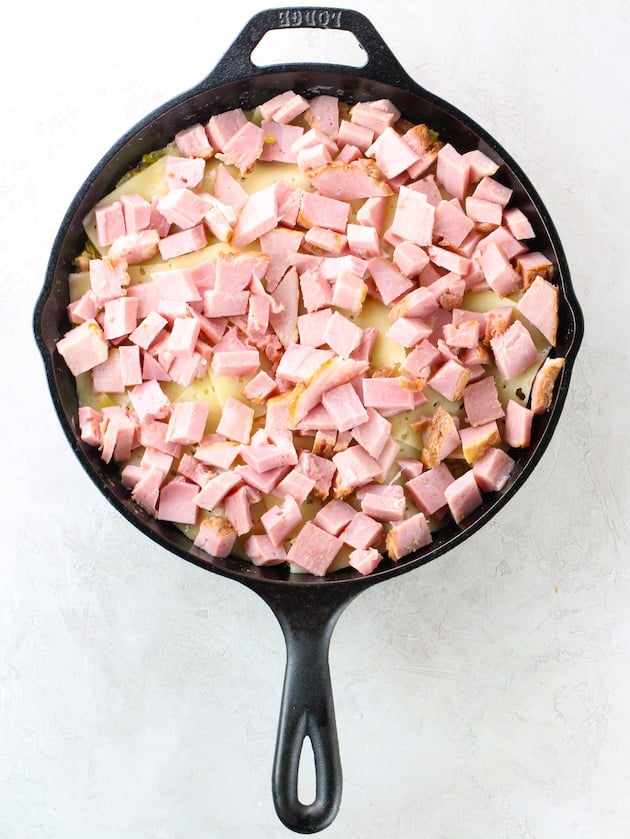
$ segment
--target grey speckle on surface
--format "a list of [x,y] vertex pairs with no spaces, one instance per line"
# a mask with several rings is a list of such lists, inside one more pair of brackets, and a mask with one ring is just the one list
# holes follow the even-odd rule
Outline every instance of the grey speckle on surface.
[[[422,4],[361,2],[360,6],[412,77],[477,120],[509,150],[535,184],[559,231],[586,320],[586,333],[558,433],[528,482],[485,529],[434,563],[369,590],[347,608],[334,633],[330,658],[344,775],[344,792],[339,816],[324,835],[335,839],[627,839],[630,822],[630,718],[628,714],[630,638],[628,415],[628,314],[630,310],[627,139],[630,134],[628,43],[630,12],[627,2],[506,4],[497,2]],[[71,1],[36,10],[19,3],[4,25],[0,200],[3,403],[0,419],[3,460],[0,506],[0,836],[9,839],[277,839],[288,836],[272,809],[270,778],[284,664],[282,633],[270,611],[252,592],[180,560],[147,540],[112,509],[87,478],[66,442],[53,411],[31,330],[32,312],[59,222],[82,181],[115,141],[147,112],[202,80],[260,5],[244,1],[220,16],[207,3],[193,1],[166,14],[139,4],[110,3],[98,12]],[[343,60],[331,50],[308,60]]]

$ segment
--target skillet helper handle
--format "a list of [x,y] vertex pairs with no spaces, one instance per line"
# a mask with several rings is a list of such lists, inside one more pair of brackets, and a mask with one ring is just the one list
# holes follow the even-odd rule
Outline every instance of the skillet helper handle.
[[[345,69],[351,74],[365,76],[395,84],[410,80],[408,75],[368,18],[354,9],[326,7],[287,7],[263,10],[251,18],[205,82],[214,85],[260,74],[262,69],[252,62],[251,57],[255,48],[269,31],[311,28],[351,32],[367,55],[366,64],[358,68],[350,66]],[[271,69],[299,68],[299,64],[275,65]]]

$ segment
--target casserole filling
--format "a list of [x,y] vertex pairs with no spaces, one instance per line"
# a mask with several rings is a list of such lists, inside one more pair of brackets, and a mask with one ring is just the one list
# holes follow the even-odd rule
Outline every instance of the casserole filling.
[[386,555],[394,561],[431,543],[433,533],[448,522],[463,522],[489,494],[505,489],[514,466],[513,449],[528,447],[536,414],[548,411],[564,360],[553,356],[558,327],[558,292],[551,262],[536,249],[532,222],[514,203],[511,189],[500,182],[499,166],[478,149],[460,152],[426,126],[407,123],[389,99],[348,105],[327,94],[309,99],[288,90],[247,113],[237,108],[181,130],[166,147],[148,156],[85,218],[86,246],[69,277],[69,329],[56,346],[77,381],[81,438],[117,465],[133,499],[153,516],[178,526],[199,548],[215,556],[237,555],[259,565],[289,562],[291,570],[323,575],[348,565],[369,574]]

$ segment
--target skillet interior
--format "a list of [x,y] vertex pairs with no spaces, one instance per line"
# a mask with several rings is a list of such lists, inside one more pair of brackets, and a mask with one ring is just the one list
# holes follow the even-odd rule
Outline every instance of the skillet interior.
[[59,418],[73,450],[95,484],[124,516],[158,544],[189,561],[219,573],[240,578],[243,582],[270,581],[325,585],[363,580],[358,572],[348,568],[321,580],[308,574],[291,575],[285,567],[258,568],[231,556],[225,559],[214,558],[197,549],[175,527],[154,520],[132,501],[127,490],[121,485],[116,467],[102,463],[97,451],[81,442],[77,427],[77,400],[74,379],[55,349],[55,343],[69,327],[65,309],[68,302],[67,279],[74,256],[82,250],[85,241],[82,220],[95,203],[111,190],[125,173],[136,166],[144,154],[164,146],[183,127],[201,121],[207,121],[212,114],[238,107],[248,109],[289,88],[306,96],[328,93],[350,103],[360,100],[390,98],[408,121],[426,123],[461,152],[479,147],[502,165],[495,177],[514,191],[514,202],[531,220],[537,238],[529,241],[530,250],[540,250],[556,264],[555,280],[560,286],[560,304],[558,342],[554,354],[567,358],[550,412],[535,419],[530,447],[513,453],[517,464],[503,492],[486,495],[483,504],[460,525],[452,524],[435,534],[432,545],[395,563],[385,559],[370,577],[374,582],[428,562],[461,542],[489,520],[513,495],[534,468],[550,440],[565,401],[571,370],[582,336],[581,314],[571,286],[568,267],[556,230],[538,194],[515,161],[483,129],[452,106],[419,87],[408,76],[394,84],[360,76],[360,71],[328,65],[285,65],[268,72],[261,71],[249,78],[208,87],[212,75],[200,86],[157,109],[120,139],[91,172],[67,212],[53,246],[45,284],[36,307],[34,325],[36,338],[44,358],[49,385]]

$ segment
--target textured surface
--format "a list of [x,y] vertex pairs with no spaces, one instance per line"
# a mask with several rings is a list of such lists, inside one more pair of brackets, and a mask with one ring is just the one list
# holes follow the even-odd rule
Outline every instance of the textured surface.
[[[340,814],[324,835],[346,839],[624,839],[628,836],[630,603],[628,517],[628,202],[630,179],[625,152],[630,131],[627,45],[630,13],[625,1],[593,4],[496,2],[424,4],[394,1],[360,4],[409,73],[427,88],[451,101],[495,135],[527,172],[551,213],[565,247],[587,328],[570,395],[555,438],[528,483],[487,528],[440,560],[361,595],[342,616],[332,641],[331,664],[345,784]],[[208,4],[193,0],[175,11],[149,14],[147,5],[111,3],[95,12],[74,1],[37,8],[19,3],[4,26],[0,196],[2,202],[0,298],[4,396],[0,425],[3,453],[0,516],[0,834],[8,839],[184,839],[274,839],[291,835],[277,820],[271,803],[270,776],[284,662],[283,638],[272,614],[252,593],[159,550],[110,508],[75,461],[53,413],[29,324],[53,239],[67,207],[86,174],[126,129],[153,108],[197,83],[213,66],[260,4],[243,1],[218,18]],[[342,59],[339,44],[306,32],[289,58]]]

